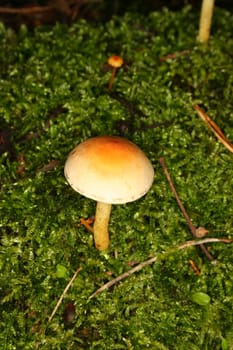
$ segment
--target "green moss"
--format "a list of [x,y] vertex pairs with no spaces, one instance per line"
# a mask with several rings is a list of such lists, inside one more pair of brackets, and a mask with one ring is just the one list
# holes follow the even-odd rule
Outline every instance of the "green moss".
[[[1,203],[0,290],[1,302],[0,339],[1,349],[41,349],[46,350],[103,349],[186,349],[195,350],[206,349],[233,350],[232,314],[233,276],[232,246],[218,243],[211,245],[211,252],[218,262],[210,264],[196,247],[177,252],[131,276],[109,290],[88,301],[89,296],[107,281],[129,269],[132,262],[139,262],[190,239],[190,232],[173,196],[158,161],[159,157],[164,157],[179,194],[195,226],[205,226],[214,237],[232,237],[233,210],[232,203],[233,180],[232,154],[221,145],[199,118],[193,108],[194,103],[200,104],[222,129],[227,137],[233,141],[233,121],[232,104],[233,88],[232,59],[233,41],[231,36],[233,29],[233,15],[217,8],[215,12],[211,40],[206,48],[196,43],[199,14],[187,7],[179,12],[164,11],[150,14],[147,18],[130,14],[96,26],[80,21],[69,28],[59,24],[52,28],[38,28],[32,34],[23,26],[18,35],[1,25],[0,76],[0,119],[1,127],[9,126],[13,151],[1,153],[0,173],[1,177]],[[113,207],[110,226],[111,246],[108,254],[100,254],[93,246],[92,235],[79,225],[79,218],[93,216],[96,203],[77,194],[67,185],[63,173],[64,162],[70,150],[78,143],[89,137],[102,134],[123,135],[138,144],[151,159],[155,169],[155,181],[149,193],[143,198],[133,203]],[[110,54],[122,54],[126,64],[117,72],[111,95],[107,89],[110,74],[105,65]],[[72,275],[79,266],[83,267],[51,322],[48,318]],[[64,306],[72,300],[75,304],[76,311],[74,323],[68,328],[63,319]],[[202,272],[197,277],[188,262],[189,258],[195,261]],[[160,58],[186,50],[184,54],[168,59]],[[21,169],[19,157],[25,160]]]

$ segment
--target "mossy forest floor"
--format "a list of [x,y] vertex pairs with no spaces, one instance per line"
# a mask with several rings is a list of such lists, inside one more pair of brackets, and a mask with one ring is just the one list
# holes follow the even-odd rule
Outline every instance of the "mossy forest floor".
[[[0,174],[1,178],[0,247],[0,349],[5,350],[65,350],[88,349],[229,350],[233,348],[233,257],[231,244],[213,243],[206,245],[215,260],[211,263],[198,247],[176,250],[89,300],[90,295],[107,282],[149,258],[165,252],[193,238],[171,190],[159,161],[160,156],[164,158],[179,195],[195,227],[205,227],[209,232],[206,237],[233,238],[233,163],[232,155],[206,126],[192,107],[197,103],[216,122],[229,140],[233,140],[233,15],[225,10],[215,9],[211,37],[207,46],[196,42],[199,14],[188,7],[178,12],[160,11],[144,17],[128,14],[104,24],[89,24],[82,20],[70,27],[58,24],[51,28],[41,27],[30,33],[24,27],[16,34],[11,30],[0,25],[0,95],[1,151]],[[121,135],[136,143],[149,157],[155,169],[155,181],[147,195],[133,203],[113,206],[110,227],[111,245],[109,251],[101,253],[94,248],[92,234],[79,224],[81,219],[94,215],[95,203],[73,191],[64,178],[63,169],[67,155],[75,145],[90,137],[104,134]],[[113,54],[121,55],[126,63],[118,70],[111,93],[107,89],[111,73],[106,60]],[[80,270],[50,322],[49,317],[68,283],[79,266]],[[190,259],[201,272],[192,270]]]

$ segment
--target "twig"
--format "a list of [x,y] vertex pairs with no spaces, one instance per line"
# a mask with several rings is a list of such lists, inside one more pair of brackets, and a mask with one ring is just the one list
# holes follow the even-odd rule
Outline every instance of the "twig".
[[174,59],[180,56],[187,55],[190,53],[190,50],[184,50],[182,51],[168,54],[164,56],[160,57],[160,61],[166,61],[170,59]]
[[89,300],[91,299],[101,292],[107,289],[116,284],[127,277],[140,270],[144,267],[149,265],[155,262],[158,258],[157,255],[156,257],[150,258],[150,259],[139,264],[133,268],[126,272],[122,274],[110,281],[105,284],[100,288],[93,293],[89,298]]
[[189,259],[188,261],[192,269],[197,276],[199,276],[201,273],[199,269],[195,263],[192,259]]
[[208,243],[214,243],[218,242],[227,243],[232,243],[233,241],[232,239],[224,238],[204,238],[206,239],[198,240],[194,240],[188,241],[178,246],[178,249],[181,250],[189,247],[203,244]]
[[185,249],[189,247],[198,245],[200,246],[206,243],[212,243],[216,242],[231,243],[232,241],[233,240],[222,238],[204,238],[206,239],[188,241],[174,248],[169,249],[167,252],[161,253],[156,256],[149,259],[139,264],[133,268],[126,272],[120,275],[108,282],[98,289],[88,298],[89,300],[93,298],[103,291],[107,289],[121,281],[134,273],[139,271],[146,266],[150,265],[158,260],[160,260],[169,254],[173,253],[179,250]]
[[4,7],[0,7],[0,13],[11,14],[20,14],[25,15],[34,13],[38,13],[51,11],[55,8],[51,6],[32,6],[30,7],[14,8]]
[[73,276],[70,280],[63,292],[56,305],[50,316],[48,321],[50,322],[54,316],[64,297],[68,290],[71,286],[77,275],[82,269],[82,267],[79,267],[76,271]]
[[[193,237],[197,238],[196,229],[194,225],[192,223],[185,209],[183,204],[180,199],[173,183],[167,168],[165,164],[164,158],[160,157],[162,158],[159,158],[159,163],[160,163],[162,167],[169,184],[172,191],[174,195],[182,213],[184,217],[193,236]],[[212,261],[214,259],[212,255],[211,255],[203,244],[199,244],[201,249],[208,259],[208,260]]]
[[216,123],[203,111],[199,105],[194,105],[194,108],[197,112],[201,119],[205,122],[208,127],[215,135],[219,140],[229,151],[233,153],[233,145],[226,137]]

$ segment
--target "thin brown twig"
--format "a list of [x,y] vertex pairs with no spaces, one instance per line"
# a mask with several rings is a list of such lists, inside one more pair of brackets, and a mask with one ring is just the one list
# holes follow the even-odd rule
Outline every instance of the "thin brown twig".
[[[170,175],[166,166],[165,161],[163,157],[159,158],[159,163],[160,163],[162,167],[169,184],[172,191],[174,195],[182,213],[184,217],[193,236],[193,237],[197,238],[196,229],[196,228],[192,223],[187,213],[183,204],[180,199],[173,183]],[[201,249],[208,259],[208,260],[212,261],[214,259],[213,257],[208,251],[204,245],[205,244],[200,244],[200,247]]]
[[52,6],[33,6],[29,7],[14,8],[4,7],[0,7],[0,13],[11,14],[20,14],[25,15],[29,14],[36,13],[46,12],[54,10],[54,7]]
[[112,280],[108,282],[101,287],[92,294],[89,298],[89,300],[91,299],[101,292],[107,289],[116,284],[122,280],[136,272],[140,271],[143,267],[147,266],[155,262],[158,258],[159,257],[153,257],[148,260],[141,263],[137,265],[133,268],[126,272],[118,276]]
[[158,260],[162,256],[164,256],[170,253],[176,252],[177,250],[181,250],[189,247],[198,245],[202,245],[206,243],[212,243],[217,242],[230,243],[233,241],[232,240],[224,238],[204,238],[206,239],[198,240],[194,240],[188,241],[174,248],[169,249],[169,251],[162,253],[157,256],[155,256],[141,263],[140,263],[128,271],[118,276],[105,284],[94,292],[88,299],[89,300],[93,298],[103,291],[107,289],[121,281],[134,273],[139,271],[146,266],[150,265]]
[[69,16],[71,13],[71,8],[76,8],[76,12],[80,6],[83,5],[87,5],[91,2],[99,2],[102,0],[50,0],[48,5],[43,6],[35,5],[31,5],[20,7],[6,7],[0,6],[0,13],[5,14],[16,14],[27,15],[46,12],[53,11],[58,11],[67,13]]
[[190,50],[184,50],[182,51],[168,54],[164,56],[160,57],[160,61],[166,61],[170,59],[174,59],[180,56],[188,55],[190,52]]
[[82,267],[79,267],[75,272],[74,274],[65,288],[62,294],[57,303],[50,316],[48,321],[50,322],[54,316],[64,297],[68,290],[71,286],[77,275],[82,269]]

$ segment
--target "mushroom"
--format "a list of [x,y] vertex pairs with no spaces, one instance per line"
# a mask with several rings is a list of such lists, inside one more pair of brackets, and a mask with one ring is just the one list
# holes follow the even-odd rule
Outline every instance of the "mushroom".
[[210,33],[211,23],[213,14],[214,6],[214,0],[203,0],[202,3],[200,19],[199,28],[198,40],[203,43],[207,43],[209,39]]
[[110,79],[108,87],[110,91],[111,90],[113,82],[116,72],[117,68],[120,68],[123,64],[123,60],[120,56],[115,55],[111,56],[108,60],[108,64],[113,67],[112,72],[111,78]]
[[154,171],[151,163],[141,149],[130,141],[124,138],[115,136],[98,136],[87,140],[75,147],[68,156],[66,161],[64,170],[65,176],[68,182],[74,190],[87,197],[97,201],[95,220],[93,227],[94,239],[96,248],[103,251],[109,247],[109,239],[108,226],[112,204],[121,204],[133,201],[145,195],[152,185],[154,176]]

